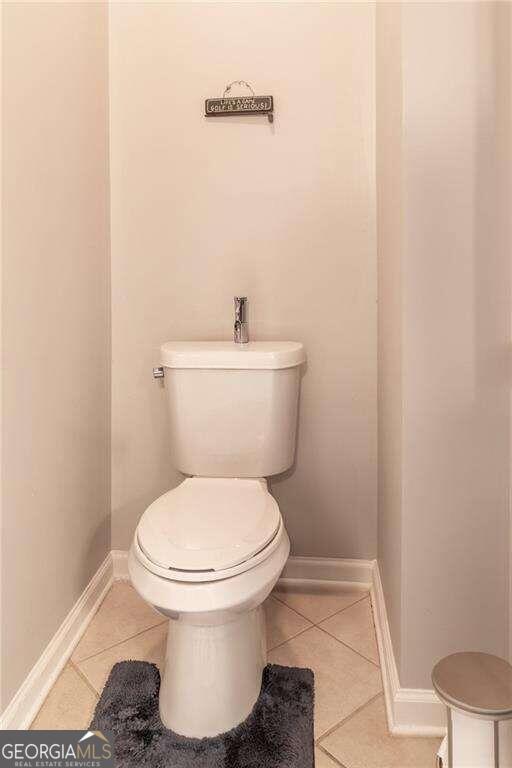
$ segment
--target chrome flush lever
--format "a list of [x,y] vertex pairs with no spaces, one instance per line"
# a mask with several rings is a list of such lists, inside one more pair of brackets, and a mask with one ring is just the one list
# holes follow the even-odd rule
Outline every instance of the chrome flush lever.
[[249,341],[247,321],[246,320],[246,311],[247,297],[241,297],[235,296],[234,299],[235,317],[234,328],[234,343],[246,343]]

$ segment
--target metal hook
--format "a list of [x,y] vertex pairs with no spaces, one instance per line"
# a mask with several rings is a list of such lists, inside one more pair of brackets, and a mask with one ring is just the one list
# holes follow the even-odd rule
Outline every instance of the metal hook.
[[252,96],[255,96],[255,92],[250,84],[243,80],[237,80],[233,81],[227,85],[223,94],[223,99],[230,90],[231,90],[232,86],[237,85],[242,87],[246,87],[247,89],[251,91]]

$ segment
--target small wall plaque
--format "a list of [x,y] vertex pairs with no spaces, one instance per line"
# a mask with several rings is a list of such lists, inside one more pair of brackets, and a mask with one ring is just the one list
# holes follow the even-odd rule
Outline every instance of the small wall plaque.
[[[269,122],[273,122],[273,97],[268,95],[262,96],[255,95],[251,86],[244,81],[234,81],[227,86],[221,98],[213,98],[205,100],[205,117],[212,117],[217,116],[256,115],[260,114],[267,115]],[[251,92],[251,96],[228,96],[230,90],[233,85],[239,85],[248,88]]]

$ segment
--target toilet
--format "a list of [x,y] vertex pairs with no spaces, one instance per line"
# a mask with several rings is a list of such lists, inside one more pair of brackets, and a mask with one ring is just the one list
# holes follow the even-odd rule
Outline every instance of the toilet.
[[277,581],[289,555],[290,543],[278,505],[268,489],[266,478],[289,469],[294,459],[300,375],[305,358],[303,345],[296,342],[173,342],[162,345],[161,360],[169,412],[173,465],[187,477],[178,486],[159,497],[143,513],[135,533],[128,560],[130,577],[138,594],[169,620],[166,656],[159,696],[160,716],[165,726],[186,737],[207,737],[226,732],[247,718],[259,695],[266,655],[263,603]]

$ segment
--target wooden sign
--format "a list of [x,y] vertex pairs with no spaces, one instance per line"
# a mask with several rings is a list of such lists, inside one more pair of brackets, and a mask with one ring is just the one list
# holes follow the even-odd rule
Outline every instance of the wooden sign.
[[252,95],[250,96],[241,96],[235,97],[206,99],[205,104],[205,117],[219,116],[254,115],[260,114],[267,115],[270,122],[273,120],[273,96],[260,96]]

